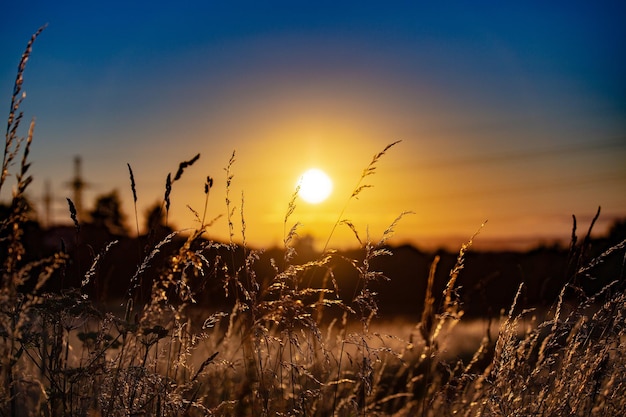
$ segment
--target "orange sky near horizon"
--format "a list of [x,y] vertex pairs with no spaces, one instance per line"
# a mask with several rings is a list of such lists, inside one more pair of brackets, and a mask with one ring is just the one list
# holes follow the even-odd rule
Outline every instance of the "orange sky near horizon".
[[[235,239],[241,241],[240,207],[243,193],[247,243],[257,247],[282,246],[287,208],[299,176],[312,166],[326,171],[335,185],[329,199],[315,206],[298,199],[287,228],[300,221],[299,235],[312,235],[321,249],[337,220],[351,220],[364,240],[368,233],[375,242],[400,213],[410,211],[398,224],[392,244],[458,248],[488,220],[475,244],[480,247],[519,247],[570,239],[573,214],[579,219],[579,235],[584,233],[599,205],[603,210],[595,232],[602,235],[614,220],[626,218],[626,103],[623,4],[617,2],[601,7],[575,2],[566,10],[539,2],[513,10],[495,3],[447,6],[407,4],[387,8],[370,1],[296,6],[288,2],[269,9],[250,1],[241,7],[190,2],[189,7],[131,5],[114,1],[95,12],[85,5],[14,4],[13,19],[2,18],[0,44],[5,52],[0,67],[0,96],[9,101],[17,63],[28,38],[44,22],[50,23],[35,44],[25,75],[25,119],[37,118],[31,157],[34,181],[28,193],[44,219],[43,194],[48,180],[54,200],[50,223],[70,223],[65,197],[72,196],[67,184],[72,179],[74,155],[81,155],[84,179],[89,183],[83,198],[88,211],[98,195],[118,190],[130,230],[134,232],[134,212],[127,163],[131,164],[137,185],[139,224],[147,208],[164,198],[166,174],[176,172],[179,163],[201,153],[200,159],[173,186],[169,222],[180,230],[197,227],[189,207],[202,212],[206,175],[215,178],[206,218],[222,215],[209,230],[209,236],[223,241],[230,237],[226,217],[226,167],[232,152],[236,152],[230,198],[234,207]],[[373,155],[400,139],[377,164],[376,173],[364,181],[372,186],[350,201],[350,195]],[[350,228],[339,226],[332,236],[331,249],[358,245]]]

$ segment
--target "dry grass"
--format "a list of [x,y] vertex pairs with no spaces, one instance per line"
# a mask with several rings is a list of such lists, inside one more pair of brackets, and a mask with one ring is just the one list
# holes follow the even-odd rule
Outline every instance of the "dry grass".
[[[107,250],[94,259],[79,288],[53,293],[43,293],[47,279],[60,279],[70,256],[64,252],[33,262],[25,262],[21,238],[27,209],[24,194],[30,182],[27,157],[33,134],[33,122],[25,139],[18,136],[23,72],[37,32],[30,41],[20,64],[9,117],[0,190],[20,157],[10,213],[0,224],[2,286],[0,290],[0,416],[172,416],[176,415],[263,416],[295,415],[312,416],[439,416],[618,415],[626,409],[625,313],[624,277],[614,270],[614,281],[591,297],[577,287],[577,280],[594,278],[595,266],[609,256],[624,255],[624,241],[593,260],[586,261],[581,250],[575,252],[573,278],[545,318],[532,320],[533,311],[520,310],[515,299],[497,328],[489,326],[475,353],[451,358],[449,344],[464,313],[456,288],[472,239],[461,248],[439,306],[435,304],[432,281],[438,260],[433,261],[422,320],[407,327],[406,334],[385,333],[376,326],[378,304],[371,283],[386,279],[381,272],[370,269],[374,258],[391,255],[385,245],[401,215],[378,242],[362,241],[354,226],[340,214],[336,224],[350,226],[363,249],[362,259],[339,259],[352,265],[359,278],[352,299],[340,299],[333,264],[341,255],[329,248],[330,236],[322,254],[311,262],[295,263],[296,250],[293,244],[299,224],[289,225],[295,210],[295,194],[285,212],[284,259],[274,259],[272,276],[258,276],[256,266],[260,253],[245,246],[245,222],[242,208],[243,248],[232,243],[236,213],[229,195],[235,160],[234,153],[226,167],[226,205],[231,242],[223,244],[202,238],[210,224],[205,212],[197,215],[201,225],[179,245],[172,245],[176,231],[153,245],[140,262],[134,275],[127,277],[129,288],[123,312],[107,311],[91,302],[86,293]],[[223,305],[196,307],[195,289],[219,281]],[[374,173],[376,163],[395,143],[376,154],[362,174],[346,205],[367,187],[362,181]],[[163,207],[169,211],[171,187],[199,156],[180,164],[174,179],[168,174]],[[150,267],[157,255],[166,255],[168,262],[157,274]],[[214,180],[207,178],[204,192],[208,198]],[[135,179],[129,165],[131,185],[136,203]],[[31,291],[22,290],[30,279],[36,282]],[[323,277],[321,286],[313,288],[314,277]]]

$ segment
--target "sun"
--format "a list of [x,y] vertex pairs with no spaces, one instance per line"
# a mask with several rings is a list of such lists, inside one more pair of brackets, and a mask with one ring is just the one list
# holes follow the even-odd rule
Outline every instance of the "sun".
[[300,186],[299,195],[302,199],[309,203],[314,204],[320,203],[328,198],[332,191],[333,185],[329,176],[320,169],[312,168],[303,173],[300,177],[297,184]]

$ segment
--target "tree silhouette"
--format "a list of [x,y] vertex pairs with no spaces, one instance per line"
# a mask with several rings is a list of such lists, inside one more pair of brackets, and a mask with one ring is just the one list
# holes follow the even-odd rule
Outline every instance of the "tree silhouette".
[[145,229],[147,234],[159,236],[170,233],[173,229],[167,226],[166,222],[166,218],[165,211],[161,202],[157,201],[150,207],[146,210],[145,215]]
[[94,209],[89,213],[94,226],[106,229],[110,234],[122,236],[126,236],[128,232],[124,223],[125,217],[121,209],[121,204],[118,193],[114,190],[108,194],[102,195],[97,198]]

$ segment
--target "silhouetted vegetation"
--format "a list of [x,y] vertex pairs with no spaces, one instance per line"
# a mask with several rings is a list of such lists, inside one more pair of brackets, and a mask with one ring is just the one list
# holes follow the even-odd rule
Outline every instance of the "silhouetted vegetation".
[[[606,239],[593,241],[588,232],[579,242],[575,227],[569,249],[547,248],[525,253],[472,253],[473,236],[456,254],[422,252],[410,246],[391,248],[387,243],[403,214],[399,215],[378,242],[363,241],[359,250],[339,252],[326,246],[319,254],[297,238],[298,222],[293,223],[296,195],[286,205],[283,247],[266,252],[233,243],[234,212],[226,195],[230,242],[218,242],[205,237],[210,226],[205,213],[198,213],[199,227],[188,234],[167,230],[170,190],[199,155],[180,164],[177,173],[166,178],[164,200],[154,208],[148,224],[160,230],[133,238],[129,237],[116,193],[100,197],[89,221],[80,221],[70,200],[69,207],[75,225],[43,231],[29,217],[25,193],[31,181],[28,158],[34,123],[25,138],[19,137],[24,68],[40,30],[33,36],[20,62],[7,128],[0,192],[11,171],[16,181],[11,202],[3,208],[0,229],[1,268],[0,311],[0,416],[190,416],[293,415],[322,416],[441,416],[618,415],[626,409],[626,304],[624,268],[626,245],[623,222],[615,225]],[[345,206],[369,185],[363,183],[395,143],[376,154],[366,167]],[[478,344],[466,348],[460,333],[474,325],[478,328]],[[234,179],[234,152],[226,168],[228,186]],[[355,227],[344,220],[341,212],[335,226]],[[213,179],[207,178],[204,194],[208,200]],[[465,322],[468,315],[491,320]],[[134,197],[135,184],[129,167]]]

